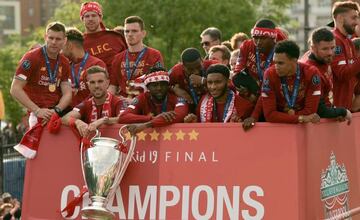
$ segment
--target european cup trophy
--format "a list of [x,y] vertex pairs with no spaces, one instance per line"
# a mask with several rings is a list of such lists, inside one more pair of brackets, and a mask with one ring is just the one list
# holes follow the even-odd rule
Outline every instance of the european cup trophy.
[[[107,220],[114,219],[115,215],[110,211],[106,207],[108,200],[114,193],[119,184],[132,157],[135,148],[136,140],[136,136],[132,136],[130,146],[127,150],[123,131],[126,130],[124,125],[119,131],[119,135],[122,139],[121,142],[113,138],[101,137],[98,131],[96,135],[90,140],[90,147],[86,149],[81,149],[81,161],[84,180],[88,190],[91,203],[89,206],[83,208],[81,211],[82,216],[91,219]],[[83,148],[83,143],[80,147]]]

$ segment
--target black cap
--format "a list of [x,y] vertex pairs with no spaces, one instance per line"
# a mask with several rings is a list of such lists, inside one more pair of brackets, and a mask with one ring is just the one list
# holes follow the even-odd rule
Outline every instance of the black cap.
[[233,84],[236,88],[246,88],[250,93],[254,94],[258,94],[260,88],[256,81],[253,77],[243,70],[234,76],[233,76],[232,80]]

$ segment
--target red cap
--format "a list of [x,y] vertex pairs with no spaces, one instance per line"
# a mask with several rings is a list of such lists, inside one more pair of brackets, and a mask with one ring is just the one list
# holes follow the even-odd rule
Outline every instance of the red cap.
[[277,41],[280,41],[288,39],[288,37],[286,33],[283,33],[285,32],[281,29],[277,27],[276,29],[277,33]]
[[261,36],[268,37],[276,39],[277,37],[277,32],[278,34],[277,30],[273,29],[267,28],[254,27],[251,31],[251,32],[252,37],[258,37],[256,36],[263,37]]
[[168,73],[165,71],[156,71],[158,72],[154,72],[149,74],[145,76],[145,79],[144,84],[147,85],[152,82],[166,81],[168,82],[170,81]]
[[101,5],[97,2],[86,2],[81,5],[80,14],[81,19],[83,17],[85,13],[92,11],[97,13],[101,18],[102,16],[102,9]]

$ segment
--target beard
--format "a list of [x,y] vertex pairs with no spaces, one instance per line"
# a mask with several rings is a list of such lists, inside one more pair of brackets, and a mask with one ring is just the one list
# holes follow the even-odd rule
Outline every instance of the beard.
[[355,27],[353,27],[345,23],[343,25],[344,30],[350,35],[354,34],[355,32]]
[[215,100],[222,98],[225,94],[226,96],[226,94],[228,90],[227,86],[225,86],[219,95],[215,96],[215,94],[211,94],[211,91],[210,94],[211,95],[214,97]]
[[324,57],[326,58],[322,58],[322,61],[326,64],[331,64],[332,60],[333,62],[333,57]]
[[92,32],[96,32],[100,26],[100,22],[99,24],[93,23],[86,25],[85,26],[87,30],[87,31]]

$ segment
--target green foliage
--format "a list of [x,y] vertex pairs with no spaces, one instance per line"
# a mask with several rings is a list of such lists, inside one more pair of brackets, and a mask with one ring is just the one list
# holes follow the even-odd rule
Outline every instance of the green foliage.
[[[279,25],[287,25],[288,19],[283,11],[294,0],[229,0],[225,1],[205,0],[190,0],[186,1],[180,0],[125,0],[119,1],[99,0],[103,7],[104,17],[104,22],[109,29],[123,24],[125,18],[132,15],[137,15],[143,18],[146,24],[147,36],[145,40],[146,44],[161,51],[165,60],[166,65],[169,69],[178,62],[181,52],[186,48],[191,47],[195,47],[204,52],[200,46],[200,33],[206,28],[212,26],[219,28],[222,32],[224,41],[230,39],[234,33],[241,32],[249,33],[257,19],[265,17],[272,19]],[[18,61],[28,48],[35,43],[43,43],[44,31],[45,27],[39,27],[33,31],[31,35],[26,37],[16,36],[11,37],[8,45],[0,49],[0,69],[1,73],[0,82],[0,87],[4,93],[6,108],[6,118],[14,122],[19,121],[22,114],[22,108],[9,96],[9,90],[12,78]],[[64,0],[56,10],[54,16],[50,21],[60,21],[69,26],[74,26],[83,31],[84,29],[79,17],[80,6],[79,1]]]
[[118,1],[112,1],[100,0],[103,6],[105,23],[112,27],[123,24],[124,19],[128,16],[133,15],[137,15],[143,18],[146,24],[146,29],[148,33],[146,43],[151,46],[160,50],[164,56],[168,69],[177,62],[182,51],[188,47],[195,47],[202,51],[199,44],[201,32],[207,27],[214,26],[220,29],[223,34],[223,40],[229,40],[234,33],[241,32],[249,33],[256,20],[261,17],[268,17],[279,23],[283,24],[286,20],[283,11],[293,0],[257,0],[253,1],[243,0],[231,0],[220,2],[213,0],[191,0],[187,1],[177,0],[144,0],[132,1],[128,0]]
[[21,58],[23,49],[16,44],[10,44],[9,46],[3,47],[0,51],[0,69],[1,73],[0,82],[0,89],[3,93],[4,100],[5,104],[6,120],[13,123],[13,124],[17,124],[21,119],[22,115],[24,115],[24,111],[22,107],[11,97],[9,92],[12,80],[18,60]]
[[80,4],[76,2],[74,2],[70,0],[66,0],[61,2],[61,4],[55,12],[54,16],[53,17],[50,21],[60,21],[66,25],[66,26],[70,26],[75,27],[82,31],[84,31],[84,29],[82,23],[80,19],[79,10],[80,12]]

